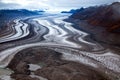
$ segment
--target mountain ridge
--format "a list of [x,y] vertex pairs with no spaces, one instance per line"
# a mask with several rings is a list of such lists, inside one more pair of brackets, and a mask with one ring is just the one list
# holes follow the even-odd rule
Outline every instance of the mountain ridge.
[[93,7],[85,8],[84,10],[80,11],[76,12],[78,13],[72,13],[74,14],[70,17],[76,19],[85,20],[92,25],[97,26],[101,26],[105,27],[107,31],[112,32],[120,32],[120,2],[115,2],[109,5],[105,5],[97,7]]

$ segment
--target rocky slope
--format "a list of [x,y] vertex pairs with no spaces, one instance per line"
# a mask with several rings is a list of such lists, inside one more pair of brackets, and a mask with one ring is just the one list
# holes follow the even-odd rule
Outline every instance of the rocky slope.
[[90,36],[95,40],[101,43],[102,44],[107,44],[108,47],[114,49],[112,48],[117,48],[118,50],[116,51],[119,51],[118,47],[120,47],[120,34],[119,36],[120,30],[120,2],[117,2],[113,3],[109,5],[97,6],[86,8],[82,10],[80,10],[72,15],[71,14],[70,18],[67,20],[74,23],[78,25],[79,27],[76,28],[81,28],[79,29],[87,32],[93,35]]
[[114,32],[120,32],[120,2],[116,2],[110,5],[105,5],[101,6],[97,7],[99,6],[94,7],[90,7],[82,10],[81,12],[81,10],[78,12],[73,14],[71,17],[77,19],[86,20],[91,24],[95,26],[102,26],[106,27],[107,31]]

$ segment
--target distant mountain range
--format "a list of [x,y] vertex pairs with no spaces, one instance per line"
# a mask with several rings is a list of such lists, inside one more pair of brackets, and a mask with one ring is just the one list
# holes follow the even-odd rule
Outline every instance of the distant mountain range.
[[45,11],[39,10],[32,11],[24,9],[19,9],[11,10],[7,9],[9,10],[0,10],[0,29],[3,28],[4,28],[4,25],[5,27],[8,22],[13,20],[17,18],[22,18],[31,16],[43,14],[42,13]]
[[38,15],[39,15],[40,12],[45,12],[43,11],[32,11],[24,9],[17,9],[15,10],[0,10],[0,18],[7,17],[15,17],[22,16],[20,17],[25,16]]
[[69,11],[63,11],[60,13],[76,13],[80,11],[84,10],[84,8],[79,8],[81,9],[72,9]]
[[70,17],[76,19],[85,20],[89,23],[95,26],[102,26],[107,28],[107,31],[114,32],[120,32],[120,2],[116,2],[114,3],[110,4],[112,5],[108,5],[98,6],[100,7],[96,6],[94,7],[90,7],[80,10],[82,9],[77,9],[76,12],[74,11],[76,13],[72,13],[74,14]]

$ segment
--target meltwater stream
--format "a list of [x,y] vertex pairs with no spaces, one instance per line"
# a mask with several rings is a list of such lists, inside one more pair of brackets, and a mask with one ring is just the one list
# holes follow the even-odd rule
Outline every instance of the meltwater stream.
[[[17,20],[13,21],[17,24],[10,26],[12,31],[12,33],[11,34],[0,37],[0,48],[1,46],[1,42],[3,46],[5,42],[12,41],[13,44],[16,44],[16,46],[6,47],[2,50],[0,50],[0,74],[3,70],[9,63],[14,56],[15,54],[24,49],[31,47],[41,46],[46,47],[61,53],[63,54],[62,59],[79,62],[97,69],[97,68],[103,70],[109,71],[117,73],[120,73],[120,56],[116,54],[112,51],[109,49],[107,49],[102,46],[98,43],[94,41],[89,39],[87,41],[87,39],[89,35],[88,33],[78,30],[73,27],[73,24],[68,22],[64,21],[64,19],[68,18],[68,15],[52,15],[45,17],[41,17],[31,18],[25,22],[21,20]],[[32,31],[34,32],[34,35],[30,36],[29,35],[31,32]],[[20,43],[18,45],[17,41],[13,41],[18,39]],[[5,72],[2,76],[2,77],[6,75],[7,75]],[[19,39],[23,38],[25,40],[19,40]],[[30,30],[30,27],[32,27],[33,30]],[[28,26],[30,25],[28,24],[32,24],[32,26]],[[25,43],[22,42],[24,41]],[[7,44],[9,44],[8,42]],[[0,75],[1,77],[1,73]],[[26,37],[28,38],[25,38]]]

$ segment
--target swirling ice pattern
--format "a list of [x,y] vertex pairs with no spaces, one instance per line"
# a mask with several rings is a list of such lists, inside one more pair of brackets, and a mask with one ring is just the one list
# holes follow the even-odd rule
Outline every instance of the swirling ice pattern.
[[2,37],[0,39],[0,43],[9,41],[19,39],[24,37],[28,35],[29,33],[29,29],[28,24],[22,22],[22,21],[17,20],[13,21],[17,24],[14,26],[12,24],[13,33],[10,34]]
[[[40,46],[47,47],[56,51],[63,53],[63,57],[62,58],[66,60],[76,61],[93,67],[96,68],[107,69],[116,72],[120,73],[120,56],[116,54],[112,51],[110,49],[106,49],[96,42],[91,40],[91,42],[87,41],[87,36],[89,36],[89,34],[82,31],[78,30],[74,28],[72,23],[66,22],[63,20],[69,16],[65,15],[53,15],[55,16],[40,17],[29,19],[27,24],[23,21],[17,20],[13,21],[17,24],[13,26],[12,25],[13,33],[10,34],[0,38],[0,43],[6,42],[22,38],[27,36],[30,34],[31,30],[29,30],[29,25],[28,23],[31,23],[34,31],[34,35],[27,39],[25,39],[26,43],[18,46],[5,49],[0,52],[0,67],[4,67],[8,65],[8,64],[11,60],[15,54],[24,49],[31,47]],[[34,42],[32,43],[27,43],[27,40],[32,41]]]

